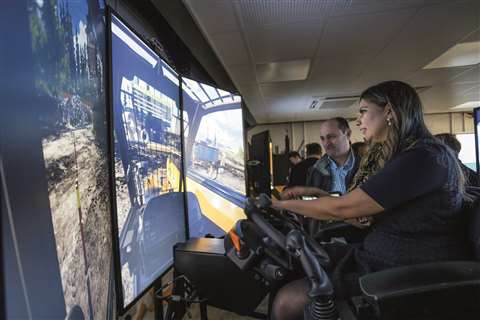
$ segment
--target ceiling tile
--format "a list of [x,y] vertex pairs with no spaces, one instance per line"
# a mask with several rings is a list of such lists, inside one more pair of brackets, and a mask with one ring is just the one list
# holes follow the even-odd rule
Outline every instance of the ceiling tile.
[[263,64],[256,64],[256,71],[258,82],[263,83],[292,81],[305,80],[309,74],[311,61],[308,58],[303,60],[297,60],[281,62],[274,62]]
[[324,95],[354,92],[361,90],[358,85],[358,78],[363,68],[372,58],[368,55],[354,54],[352,55],[339,55],[331,57],[316,57],[312,67],[309,79],[309,87],[314,95],[324,96]]
[[480,2],[472,2],[453,5],[450,2],[444,5],[426,7],[420,10],[397,36],[393,37],[388,46],[364,68],[361,77],[363,83],[369,85],[382,81],[394,79],[405,80],[411,75],[422,68],[449,48],[478,28],[478,14],[471,11],[480,8]]
[[424,51],[433,45],[435,48],[429,51],[435,54],[430,61],[437,57],[442,53],[463,39],[474,31],[479,28],[479,22],[480,2],[469,2],[456,5],[446,1],[444,5],[431,6],[423,8],[415,15],[404,29],[390,43],[389,48],[395,50],[400,48],[418,51]]
[[407,10],[400,10],[393,12],[380,13],[367,15],[360,15],[344,17],[337,17],[328,20],[318,48],[316,54],[323,56],[334,56],[340,54],[344,55],[348,53],[353,54],[363,54],[367,53],[374,56],[391,41],[393,37],[415,12],[412,8]]
[[[417,8],[432,5],[440,4],[445,3],[445,0],[356,0],[351,2],[349,6],[338,7],[330,13],[333,16],[340,16],[349,15],[366,14],[382,12],[400,10],[398,9]],[[451,0],[448,2],[456,2],[463,1],[465,0]]]
[[424,111],[428,113],[435,112],[450,111],[451,108],[469,101],[480,99],[479,84],[471,84],[467,83],[461,84],[445,83],[447,84],[438,85],[424,92],[420,93],[420,96],[424,107]]
[[478,22],[479,29],[473,32],[467,36],[463,39],[462,38],[462,42],[476,42],[480,41],[480,16],[479,18],[479,24]]
[[243,38],[239,32],[234,32],[232,33],[218,34],[211,37],[212,42],[220,59],[221,59],[225,66],[233,65],[250,64],[250,60],[247,49],[244,44]]
[[480,64],[475,65],[477,66],[471,67],[465,71],[452,78],[451,81],[453,83],[469,83],[473,82],[476,83],[480,83]]
[[472,68],[471,66],[466,66],[464,67],[445,68],[435,69],[421,69],[406,77],[406,81],[410,84],[414,86],[429,86],[442,83],[448,82],[456,77],[461,75]]
[[325,16],[335,8],[340,7],[342,8],[349,5],[347,2],[343,1],[321,0],[312,1],[308,0],[298,0],[296,1],[239,1],[239,7],[245,24],[251,26],[256,26],[276,24],[289,24],[297,22],[304,22],[308,20],[316,20],[323,16]]
[[239,86],[243,84],[249,85],[256,84],[257,82],[254,67],[248,64],[244,64],[242,65],[233,65],[229,66],[227,71],[235,84],[235,85]]
[[196,0],[183,0],[186,5],[197,19],[197,20],[204,28],[208,35],[213,35],[219,33],[225,33],[239,30],[239,28],[232,3],[231,1],[205,0],[200,1]]
[[246,27],[245,33],[254,58],[257,64],[261,63],[276,62],[295,60],[308,59],[313,56],[320,37],[322,20],[310,23],[303,23],[265,26],[254,28]]
[[264,84],[260,84],[259,87],[261,91],[264,98],[267,99],[284,99],[299,96],[304,96],[308,94],[308,87],[305,81],[294,81],[290,82],[272,83]]

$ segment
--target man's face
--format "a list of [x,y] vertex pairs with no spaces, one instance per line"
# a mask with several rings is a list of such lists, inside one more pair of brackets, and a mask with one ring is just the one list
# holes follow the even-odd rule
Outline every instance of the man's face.
[[330,157],[335,158],[340,157],[345,155],[349,152],[350,148],[349,140],[350,136],[350,131],[343,132],[339,129],[336,121],[332,120],[323,122],[320,127],[320,140],[321,144],[325,151]]

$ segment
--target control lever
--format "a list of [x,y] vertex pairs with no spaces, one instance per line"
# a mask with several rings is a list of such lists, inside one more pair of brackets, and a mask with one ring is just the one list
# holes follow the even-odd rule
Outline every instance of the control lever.
[[299,259],[306,274],[309,282],[309,286],[308,296],[311,302],[307,304],[304,311],[304,319],[335,320],[339,318],[334,304],[333,297],[334,292],[333,287],[328,276],[308,246],[302,233],[298,230],[291,230],[286,237],[286,248],[293,256]]
[[270,207],[272,203],[272,202],[269,196],[263,193],[259,195],[258,200],[258,207],[261,209],[266,209]]

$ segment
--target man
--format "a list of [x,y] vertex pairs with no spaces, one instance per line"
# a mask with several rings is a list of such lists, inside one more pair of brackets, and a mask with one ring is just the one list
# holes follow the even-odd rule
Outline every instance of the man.
[[440,134],[436,134],[435,137],[441,141],[453,150],[457,156],[458,161],[465,177],[465,185],[470,186],[480,187],[480,175],[475,171],[471,169],[462,163],[458,157],[461,150],[461,144],[455,136],[455,135],[448,133],[444,133]]
[[288,158],[290,162],[292,165],[293,166],[297,164],[302,161],[302,157],[300,156],[299,152],[295,151],[290,151],[288,155]]
[[[326,154],[319,159],[310,169],[307,176],[306,187],[300,187],[284,190],[281,195],[282,199],[291,199],[300,196],[309,196],[320,197],[328,195],[332,193],[345,194],[348,190],[359,167],[360,161],[360,156],[352,151],[350,140],[351,132],[347,119],[339,117],[323,121],[320,126],[320,142]],[[319,227],[319,222],[311,219],[307,219],[306,228],[311,235],[315,234]],[[358,227],[363,228],[369,225],[368,219],[363,219],[357,220],[353,219],[346,221]]]
[[[300,161],[296,163],[293,163],[291,155],[293,152],[290,153],[289,156],[290,161],[294,164],[291,169],[286,189],[296,186],[305,186],[306,184],[307,174],[312,165],[321,158],[321,146],[317,143],[306,144],[306,159]],[[298,154],[298,152],[295,153]]]
[[315,187],[330,193],[334,192],[342,194],[346,193],[358,169],[360,161],[360,156],[352,151],[350,143],[351,130],[346,119],[338,117],[323,121],[320,126],[320,141],[326,153],[324,156],[313,165],[309,172],[307,180],[307,186]]

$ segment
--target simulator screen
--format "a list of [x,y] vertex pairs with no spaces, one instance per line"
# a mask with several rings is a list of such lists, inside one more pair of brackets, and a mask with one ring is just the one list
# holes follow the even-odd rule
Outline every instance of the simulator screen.
[[130,303],[173,264],[172,246],[178,242],[185,241],[185,221],[184,196],[181,184],[181,132],[178,75],[168,65],[123,23],[112,14],[111,21],[112,96],[113,111],[115,174],[115,186],[122,288],[124,308]]
[[459,142],[460,142],[461,146],[461,150],[458,156],[461,162],[466,166],[475,171],[477,170],[476,163],[476,155],[475,138],[475,134],[457,134],[456,137]]
[[244,218],[243,205],[245,198],[244,148],[243,121],[241,102],[241,97],[233,94],[193,80],[182,78],[184,141],[185,152],[184,157],[189,220],[189,232],[191,237],[199,237],[209,234],[216,236],[222,235],[231,228],[238,219]]
[[[29,314],[28,318],[62,319],[69,317],[92,319],[108,319],[112,289],[110,281],[112,255],[108,160],[108,145],[105,108],[105,85],[104,81],[105,47],[104,1],[68,1],[52,0],[48,1],[29,1],[19,5],[12,3],[8,6],[16,6],[18,23],[10,26],[16,31],[16,45],[10,48],[19,59],[24,60],[23,69],[16,71],[18,79],[23,79],[17,86],[19,95],[25,95],[25,101],[32,101],[32,105],[24,104],[8,116],[5,110],[16,105],[7,100],[2,107],[2,118],[18,128],[7,140],[17,141],[18,159],[12,167],[5,168],[5,172],[15,175],[21,173],[29,176],[29,187],[25,186],[9,200],[13,207],[28,200],[29,217],[22,217],[20,211],[13,214],[12,227],[19,228],[13,233],[16,244],[15,253],[26,278],[6,287],[12,290],[29,290],[24,292],[29,312],[46,311],[41,314]],[[9,319],[23,319],[28,317],[13,313],[8,315]],[[30,42],[29,50],[17,44]],[[14,184],[7,187],[10,193],[15,194]],[[21,220],[29,221],[22,231]],[[7,303],[10,313],[16,305]],[[22,113],[25,119],[15,123]],[[27,114],[33,115],[30,123]],[[29,256],[36,257],[29,261]]]

